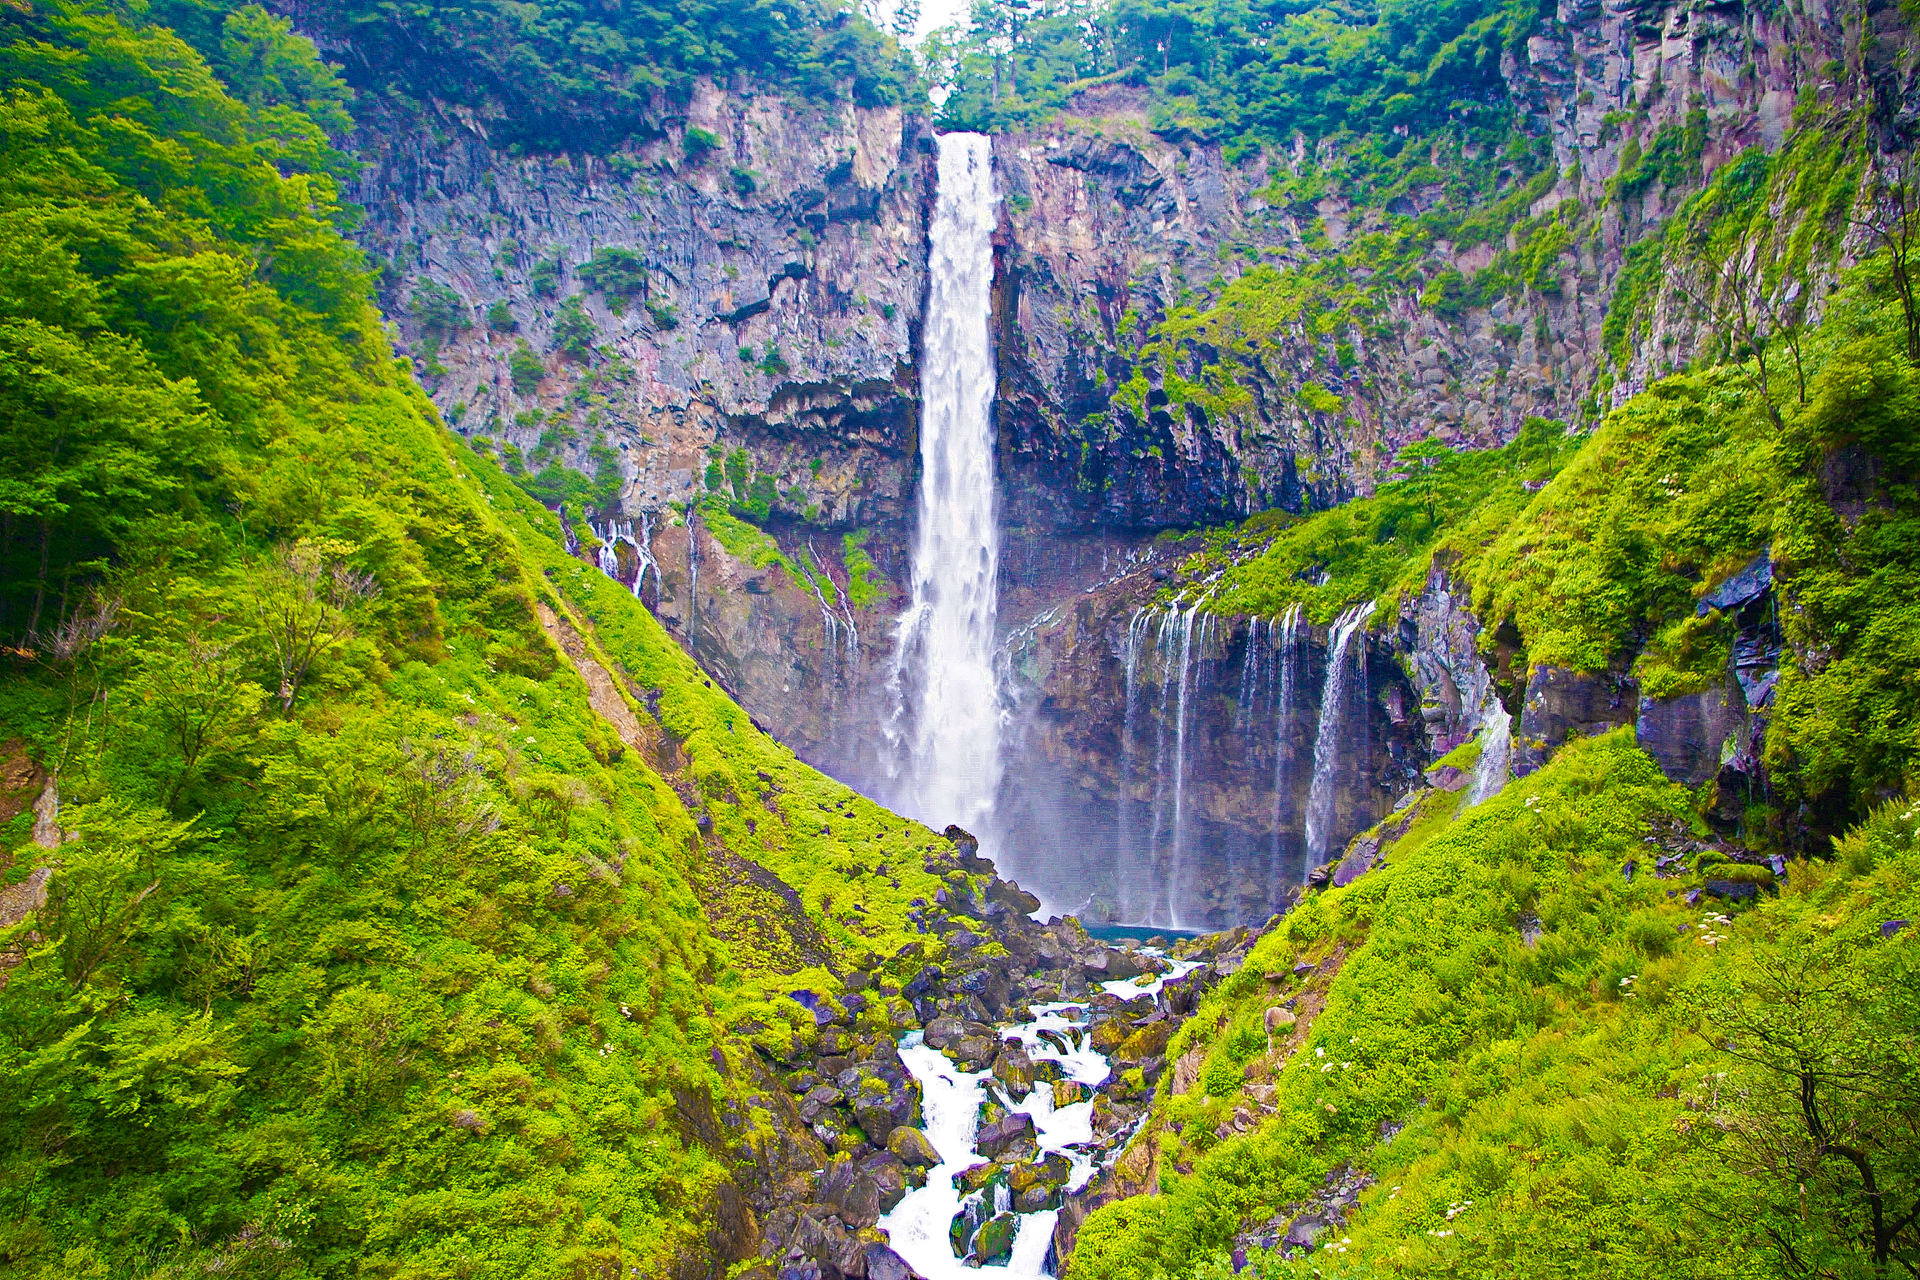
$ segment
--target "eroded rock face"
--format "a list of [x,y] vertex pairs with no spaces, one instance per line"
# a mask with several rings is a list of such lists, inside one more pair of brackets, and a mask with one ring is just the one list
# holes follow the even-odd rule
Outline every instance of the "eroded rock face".
[[[489,147],[472,122],[443,121],[452,136],[366,130],[356,197],[368,209],[362,240],[391,267],[386,301],[443,414],[460,432],[510,448],[509,465],[567,464],[588,475],[615,466],[625,541],[612,542],[618,572],[753,715],[812,762],[858,782],[872,779],[872,743],[885,708],[877,703],[911,535],[918,391],[913,354],[925,290],[930,133],[926,120],[895,108],[803,110],[782,94],[732,94],[706,84],[662,136],[620,156],[510,156]],[[716,484],[731,497],[764,502],[766,531],[727,538],[687,508]],[[563,349],[564,304],[576,295],[594,330],[587,354]],[[611,286],[587,264],[610,251],[630,253],[645,276]],[[536,377],[515,379],[511,356],[522,342],[537,360]],[[685,140],[688,128],[706,129],[719,143],[695,160]],[[611,531],[577,529],[586,550]],[[853,564],[870,558],[859,592]]]

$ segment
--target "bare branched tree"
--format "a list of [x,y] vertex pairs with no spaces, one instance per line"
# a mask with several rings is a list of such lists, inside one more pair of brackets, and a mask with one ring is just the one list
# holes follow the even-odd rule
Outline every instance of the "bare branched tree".
[[277,696],[283,715],[291,715],[298,691],[314,661],[354,635],[353,606],[379,596],[378,584],[371,574],[352,568],[344,558],[351,548],[334,540],[304,540],[276,552],[271,569],[252,595],[256,615],[279,669]]
[[1750,356],[1755,364],[1757,386],[1770,418],[1777,428],[1783,422],[1772,390],[1768,361],[1768,345],[1777,338],[1785,341],[1793,363],[1799,401],[1805,404],[1806,386],[1799,341],[1806,308],[1799,280],[1789,280],[1772,289],[1767,282],[1764,252],[1769,240],[1769,225],[1749,223],[1731,246],[1716,247],[1701,239],[1690,246],[1689,255],[1672,279],[1675,288],[1729,346],[1732,357]]
[[1920,178],[1912,155],[1881,159],[1874,172],[1853,222],[1889,252],[1892,281],[1903,310],[1907,351],[1910,362],[1920,366],[1920,299],[1916,298],[1915,259],[1920,250]]

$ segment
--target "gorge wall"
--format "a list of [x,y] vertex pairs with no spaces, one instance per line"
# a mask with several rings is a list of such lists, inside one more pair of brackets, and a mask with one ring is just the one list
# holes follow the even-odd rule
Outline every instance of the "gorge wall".
[[[1311,511],[1369,491],[1401,446],[1432,435],[1457,448],[1501,444],[1534,414],[1578,425],[1694,354],[1700,329],[1685,307],[1658,300],[1642,340],[1610,346],[1605,319],[1632,250],[1713,170],[1746,148],[1778,145],[1798,103],[1862,94],[1880,105],[1879,128],[1904,131],[1902,64],[1859,28],[1896,32],[1895,9],[1566,2],[1501,67],[1525,135],[1500,155],[1435,153],[1424,177],[1364,200],[1314,192],[1303,147],[1231,156],[1221,145],[1149,131],[1144,91],[1116,84],[1088,92],[1051,124],[993,142],[1001,205],[994,290],[1009,747],[997,842],[1004,867],[1056,908],[1136,914],[1118,895],[1124,868],[1142,868],[1164,889],[1186,850],[1200,851],[1161,920],[1213,925],[1262,918],[1300,878],[1311,733],[1328,667],[1325,628],[1301,633],[1297,703],[1277,709],[1281,619],[1205,618],[1179,662],[1160,648],[1167,568],[1178,549],[1148,535],[1278,508]],[[435,136],[370,127],[363,137],[365,240],[389,265],[388,302],[447,419],[515,467],[615,471],[618,512],[581,512],[581,552],[633,585],[688,649],[776,735],[837,776],[878,791],[887,658],[908,572],[931,176],[929,121],[895,108],[802,109],[786,98],[708,86],[653,137],[613,156],[506,155],[472,116],[442,112]],[[1336,793],[1340,839],[1379,818],[1446,749],[1551,693],[1509,688],[1496,700],[1470,615],[1438,582],[1399,619],[1375,619],[1359,640],[1362,697]],[[1421,214],[1474,204],[1499,214],[1447,237],[1421,230]],[[612,283],[591,265],[608,249],[633,254],[639,274]],[[1468,286],[1491,268],[1508,283],[1490,296]],[[1170,731],[1181,775],[1166,775]]]

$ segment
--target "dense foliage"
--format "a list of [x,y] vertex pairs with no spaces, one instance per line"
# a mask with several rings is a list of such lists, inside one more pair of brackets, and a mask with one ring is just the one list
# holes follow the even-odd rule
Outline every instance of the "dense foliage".
[[1280,0],[1045,0],[978,0],[964,29],[938,35],[926,49],[930,77],[947,92],[942,117],[955,127],[996,128],[1030,126],[1065,105],[1074,93],[1104,80],[1129,80],[1151,89],[1153,127],[1164,133],[1227,141],[1238,147],[1290,143],[1297,133],[1312,141],[1344,131],[1403,135],[1449,122],[1506,117],[1507,103],[1498,67],[1502,50],[1523,45],[1537,18],[1532,0],[1454,0],[1357,6]]
[[[556,150],[609,147],[632,135],[655,135],[682,106],[696,77],[759,82],[819,103],[848,98],[863,105],[897,102],[919,91],[912,67],[898,46],[843,0],[673,0],[664,4],[589,6],[566,0],[528,4],[512,0],[438,0],[425,4],[378,0],[326,0],[284,7],[342,63],[348,80],[362,92],[406,109],[431,100],[480,112],[493,142]],[[221,0],[159,0],[153,13],[208,53],[231,5]]]
[[[722,1187],[772,1149],[752,1043],[783,1050],[815,1024],[787,990],[839,991],[833,971],[911,964],[939,944],[907,923],[907,899],[934,896],[929,835],[818,776],[752,727],[623,588],[561,551],[557,520],[492,465],[455,445],[386,343],[358,251],[342,238],[317,126],[225,93],[204,62],[173,35],[67,4],[11,18],[0,64],[0,494],[5,516],[0,773],[0,1272],[31,1277],[667,1274],[740,1245],[713,1232]],[[894,1016],[885,976],[864,1019],[877,1028]],[[57,830],[34,837],[43,780]]]

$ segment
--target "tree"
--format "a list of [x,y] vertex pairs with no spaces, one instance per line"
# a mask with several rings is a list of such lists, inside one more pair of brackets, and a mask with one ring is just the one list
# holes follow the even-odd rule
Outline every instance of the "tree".
[[578,269],[580,277],[592,288],[612,297],[630,297],[641,293],[646,287],[648,275],[641,255],[632,249],[620,247],[603,247],[596,250],[590,259]]
[[1453,455],[1453,450],[1435,437],[1427,437],[1402,449],[1396,457],[1393,470],[1394,481],[1404,486],[1422,504],[1430,525],[1437,520],[1438,471]]
[[516,344],[509,357],[509,372],[515,391],[521,395],[528,395],[535,391],[545,375],[545,366],[529,344],[522,338]]
[[274,657],[279,677],[277,695],[283,715],[290,716],[300,687],[314,663],[354,635],[354,625],[350,611],[360,603],[377,597],[380,589],[371,574],[355,569],[345,560],[353,548],[335,539],[306,539],[277,551],[254,583],[251,602],[255,618]]
[[189,617],[150,639],[137,653],[138,665],[129,682],[129,693],[140,717],[159,740],[148,766],[160,776],[165,806],[172,811],[217,753],[232,746],[266,699],[265,691],[243,676],[248,663],[235,637],[196,617]]
[[47,903],[40,916],[44,931],[57,947],[63,975],[71,988],[78,989],[122,952],[145,907],[162,885],[166,861],[188,839],[193,822],[171,822],[158,812],[114,803],[82,809],[74,841],[61,845],[58,868],[49,885]]
[[1766,349],[1776,337],[1786,342],[1794,365],[1800,403],[1806,402],[1806,384],[1800,349],[1801,291],[1798,280],[1790,280],[1775,288],[1767,282],[1765,255],[1772,223],[1757,217],[1743,226],[1729,245],[1700,232],[1688,238],[1685,257],[1673,277],[1674,285],[1700,315],[1704,316],[1737,357],[1744,352],[1754,360],[1756,384],[1765,408],[1776,428],[1783,424],[1770,384]]
[[1866,214],[1855,221],[1888,250],[1893,283],[1901,304],[1905,325],[1906,348],[1909,361],[1920,366],[1920,300],[1916,300],[1915,256],[1920,250],[1920,192],[1916,192],[1915,164],[1910,155],[1882,161],[1867,189]]
[[1721,1122],[1742,1162],[1777,1188],[1776,1221],[1765,1228],[1794,1275],[1831,1276],[1866,1274],[1885,1277],[1893,1264],[1920,1277],[1920,1014],[1920,957],[1914,946],[1873,933],[1851,937],[1798,929],[1757,945],[1737,963],[1731,991],[1709,1013],[1724,1053],[1745,1068],[1735,1087],[1722,1090]]
[[554,321],[554,333],[556,344],[561,350],[578,360],[585,360],[592,354],[598,333],[597,326],[585,309],[582,297],[574,294],[561,305]]

